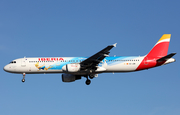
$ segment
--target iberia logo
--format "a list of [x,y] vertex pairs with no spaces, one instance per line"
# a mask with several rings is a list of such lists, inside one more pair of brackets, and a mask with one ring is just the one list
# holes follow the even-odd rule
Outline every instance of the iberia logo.
[[38,58],[39,61],[64,61],[64,59],[62,58]]

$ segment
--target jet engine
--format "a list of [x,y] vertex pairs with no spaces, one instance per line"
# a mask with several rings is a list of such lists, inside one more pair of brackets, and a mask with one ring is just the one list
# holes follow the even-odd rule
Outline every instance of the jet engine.
[[62,81],[65,82],[72,82],[76,80],[81,79],[81,76],[69,74],[62,74]]
[[62,67],[62,70],[68,72],[76,72],[80,70],[80,64],[76,63],[72,64],[68,64]]

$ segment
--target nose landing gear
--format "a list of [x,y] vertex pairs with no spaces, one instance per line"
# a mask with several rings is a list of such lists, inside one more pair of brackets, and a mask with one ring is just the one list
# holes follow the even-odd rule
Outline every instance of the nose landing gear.
[[27,74],[23,73],[23,77],[22,81],[24,84],[25,80],[25,75]]

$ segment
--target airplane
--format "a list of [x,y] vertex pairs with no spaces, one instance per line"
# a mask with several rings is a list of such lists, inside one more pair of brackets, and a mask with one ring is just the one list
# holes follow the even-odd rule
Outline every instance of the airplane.
[[12,73],[22,74],[23,76],[22,82],[25,82],[25,75],[28,74],[49,73],[62,73],[62,81],[65,82],[72,82],[80,79],[83,77],[87,78],[86,83],[88,86],[91,82],[90,78],[91,79],[95,78],[101,73],[105,73],[126,72],[131,72],[143,70],[175,62],[175,58],[171,58],[177,53],[172,53],[167,55],[171,34],[164,34],[154,46],[148,54],[144,56],[118,56],[110,57],[109,54],[111,49],[116,46],[117,43],[108,46],[97,53],[89,57],[47,57],[27,58],[27,57],[16,59],[12,61],[4,67],[4,71]]

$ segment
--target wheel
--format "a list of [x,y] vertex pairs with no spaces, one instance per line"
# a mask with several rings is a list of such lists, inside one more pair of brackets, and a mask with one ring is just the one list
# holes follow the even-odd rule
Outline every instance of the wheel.
[[25,82],[25,79],[22,79],[22,82]]
[[89,85],[91,82],[88,78],[86,81],[86,85]]
[[89,77],[91,79],[92,79],[96,76],[94,74],[90,74]]
[[23,75],[22,83],[23,82],[25,82],[25,77],[26,73],[22,73]]

